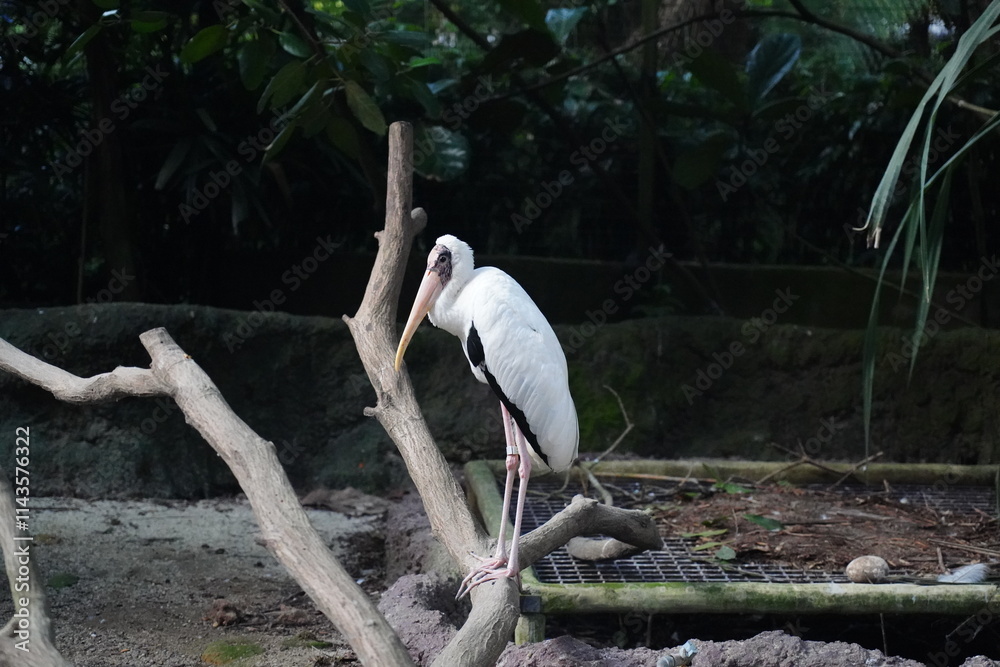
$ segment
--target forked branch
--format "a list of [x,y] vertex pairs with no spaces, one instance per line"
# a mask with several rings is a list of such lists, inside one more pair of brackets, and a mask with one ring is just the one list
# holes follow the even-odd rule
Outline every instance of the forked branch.
[[[278,460],[273,443],[264,440],[232,411],[213,382],[191,357],[178,346],[164,329],[154,329],[139,336],[152,360],[150,369],[124,368],[83,379],[26,354],[0,338],[0,367],[70,403],[95,403],[116,400],[126,396],[171,396],[189,421],[228,464],[251,503],[267,546],[347,639],[363,664],[391,667],[413,664],[394,630],[337,561],[309,523]],[[379,401],[365,412],[378,418],[399,449],[423,501],[435,534],[463,569],[476,563],[470,552],[484,553],[490,548],[488,535],[473,517],[461,490],[428,430],[407,374],[393,371],[396,311],[405,261],[413,239],[426,222],[423,210],[410,211],[412,131],[408,124],[396,123],[390,128],[390,160],[385,231],[378,233],[379,250],[365,297],[356,317],[345,317]],[[512,635],[519,612],[517,585],[507,579],[484,584],[472,590],[473,611],[461,630],[435,661],[434,665],[479,667],[494,664]],[[522,540],[522,562],[527,566],[576,535],[603,533],[640,548],[657,548],[660,543],[654,524],[643,513],[602,506],[577,496],[568,508]],[[0,542],[9,576],[13,582],[18,567],[12,544],[14,512],[4,509],[12,497],[5,483],[0,483]],[[40,596],[35,598],[34,621],[51,647],[51,660],[11,664],[65,666],[51,642],[51,629]]]
[[[361,661],[367,665],[407,666],[413,664],[404,646],[374,604],[337,561],[308,520],[277,457],[273,443],[264,440],[233,412],[209,376],[176,344],[164,329],[154,329],[139,336],[152,360],[151,369],[123,368],[89,378],[81,378],[37,359],[0,340],[0,367],[53,393],[57,397],[73,403],[98,403],[130,396],[172,396],[190,422],[228,464],[246,494],[260,526],[266,545],[352,645]],[[14,511],[5,511],[3,498],[10,498],[5,483],[0,485],[0,545],[3,549],[8,575],[12,582],[17,571],[12,539]],[[49,628],[42,596],[33,599],[32,622],[39,628]],[[54,658],[37,665],[62,665]],[[20,660],[8,664],[34,664]]]

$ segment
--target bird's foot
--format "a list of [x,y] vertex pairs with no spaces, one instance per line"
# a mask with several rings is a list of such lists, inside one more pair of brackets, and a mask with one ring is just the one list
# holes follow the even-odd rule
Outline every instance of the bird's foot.
[[461,598],[470,593],[472,589],[483,583],[504,578],[514,578],[520,588],[520,580],[519,571],[513,571],[508,565],[507,558],[486,558],[474,556],[483,562],[476,567],[464,578],[456,595],[456,600]]

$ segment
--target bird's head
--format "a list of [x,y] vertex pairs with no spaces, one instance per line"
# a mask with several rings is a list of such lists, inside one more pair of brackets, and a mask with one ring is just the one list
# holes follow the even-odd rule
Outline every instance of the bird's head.
[[423,319],[432,309],[442,292],[451,285],[460,284],[467,280],[472,271],[474,263],[473,253],[469,245],[452,235],[445,235],[438,238],[428,257],[426,270],[401,337],[396,353],[394,365],[396,372],[400,369],[404,353],[414,333]]

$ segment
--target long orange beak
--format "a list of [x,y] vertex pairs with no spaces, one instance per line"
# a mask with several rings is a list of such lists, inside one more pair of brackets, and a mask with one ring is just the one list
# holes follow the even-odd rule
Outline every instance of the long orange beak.
[[395,356],[394,369],[399,372],[405,351],[414,333],[435,302],[443,287],[438,272],[428,270],[422,280],[409,316],[402,334]]

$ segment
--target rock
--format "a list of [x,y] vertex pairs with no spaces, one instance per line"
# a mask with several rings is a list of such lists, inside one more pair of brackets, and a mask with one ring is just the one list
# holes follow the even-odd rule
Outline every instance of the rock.
[[880,651],[866,649],[854,644],[835,642],[828,643],[809,641],[778,631],[768,631],[746,640],[721,642],[703,641],[696,642],[699,650],[692,663],[692,667],[926,667],[921,662],[896,657],[885,657]]
[[519,646],[509,645],[497,663],[497,667],[655,667],[657,658],[662,654],[645,648],[626,650],[616,648],[598,649],[568,635],[538,643]]
[[401,576],[384,594],[379,604],[379,609],[396,632],[417,664],[428,664],[452,639],[468,614],[469,604],[467,598],[457,602],[454,598],[459,582],[434,573]]
[[884,559],[878,556],[867,555],[855,558],[846,566],[845,571],[846,576],[854,583],[868,583],[872,584],[883,583],[887,578],[889,571],[889,565]]

